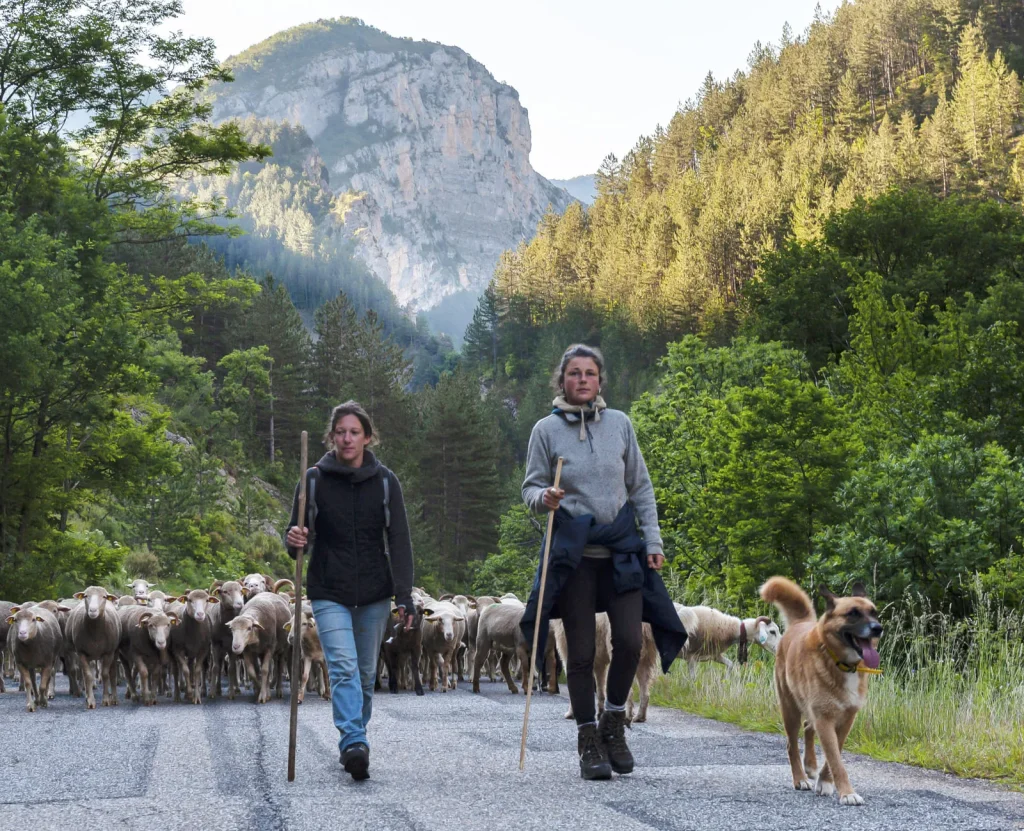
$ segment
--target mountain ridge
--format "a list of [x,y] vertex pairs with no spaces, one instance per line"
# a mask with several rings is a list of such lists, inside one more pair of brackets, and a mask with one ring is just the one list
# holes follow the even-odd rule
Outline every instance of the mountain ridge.
[[[452,295],[483,292],[502,253],[530,239],[546,210],[563,211],[572,198],[535,171],[528,161],[532,143],[528,114],[514,88],[494,79],[484,66],[458,47],[393,37],[352,17],[321,21],[286,30],[224,61],[235,77],[234,83],[213,85],[208,94],[216,123],[248,117],[300,127],[312,141],[323,168],[323,183],[343,210],[333,210],[319,222],[314,235],[348,240],[355,256],[391,289],[400,304],[412,313],[430,310]],[[472,312],[460,311],[452,328],[465,327]]]

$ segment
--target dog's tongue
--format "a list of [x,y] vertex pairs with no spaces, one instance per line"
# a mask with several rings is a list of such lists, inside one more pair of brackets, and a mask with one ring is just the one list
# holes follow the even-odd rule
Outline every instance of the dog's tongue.
[[858,644],[861,648],[862,654],[862,660],[866,667],[873,669],[877,669],[880,664],[880,655],[872,644],[870,640],[866,639],[858,639]]

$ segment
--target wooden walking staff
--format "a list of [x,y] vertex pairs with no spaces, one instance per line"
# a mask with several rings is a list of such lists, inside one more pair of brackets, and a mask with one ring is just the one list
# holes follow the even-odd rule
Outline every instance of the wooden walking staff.
[[[302,603],[303,549],[299,547],[295,560],[295,591],[294,618],[292,624],[293,644],[290,683],[290,716],[287,781],[292,782],[295,778],[295,765],[299,695],[302,677],[301,668],[301,625]],[[308,458],[307,445],[308,435],[307,431],[301,431],[300,474],[297,519],[298,527],[304,528],[306,521],[306,481]]]
[[[549,556],[555,511],[551,510],[549,514],[541,567],[540,587],[538,596],[537,613],[534,629],[532,647],[530,654],[530,668],[522,733],[519,767],[522,772],[525,768],[525,759],[529,714],[536,667],[536,656],[538,645],[538,637],[543,615],[543,606],[546,583]],[[553,487],[558,490],[564,458],[559,456],[557,463]]]

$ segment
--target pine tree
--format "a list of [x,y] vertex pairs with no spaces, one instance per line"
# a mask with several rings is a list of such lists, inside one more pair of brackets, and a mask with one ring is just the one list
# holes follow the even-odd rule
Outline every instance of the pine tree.
[[482,295],[474,312],[473,318],[464,335],[462,354],[467,366],[496,382],[499,377],[498,349],[499,341],[499,315],[495,283],[493,279]]
[[989,61],[983,33],[976,25],[970,25],[964,29],[959,45],[959,56],[961,76],[953,91],[953,121],[970,162],[987,182],[989,188],[997,192],[1005,182],[1006,162],[1013,126],[1021,108],[1021,86],[1018,76],[1008,69],[1001,53],[997,51],[993,59]]
[[269,275],[260,282],[260,292],[229,329],[229,340],[242,350],[265,344],[273,361],[270,375],[268,400],[257,405],[256,435],[265,449],[265,457],[273,464],[279,453],[286,459],[297,458],[300,432],[307,428],[310,414],[306,380],[309,373],[312,345],[309,334],[284,285]]
[[334,406],[352,397],[354,392],[354,379],[358,357],[356,346],[359,321],[352,305],[345,293],[339,293],[335,298],[317,309],[314,319],[314,327],[318,338],[313,348],[312,379],[317,411],[326,413]]
[[940,88],[938,95],[938,105],[932,114],[921,127],[921,138],[926,169],[930,179],[945,197],[949,194],[958,175],[960,156],[959,138],[954,124],[952,108],[946,97],[945,88]]
[[503,507],[496,469],[498,426],[495,414],[487,410],[479,395],[477,382],[469,375],[461,372],[443,377],[435,389],[426,394],[423,411],[423,429],[420,441],[419,482],[423,499],[423,522],[437,554],[437,572],[442,586],[456,588],[468,578],[467,564],[494,550],[497,539],[497,521]]
[[370,415],[382,439],[382,456],[386,456],[388,462],[400,470],[404,469],[403,455],[413,440],[410,428],[412,421],[412,404],[405,389],[411,373],[411,365],[402,348],[384,334],[382,322],[374,312],[368,311],[354,332],[353,345],[355,360],[351,370],[350,395],[361,403]]

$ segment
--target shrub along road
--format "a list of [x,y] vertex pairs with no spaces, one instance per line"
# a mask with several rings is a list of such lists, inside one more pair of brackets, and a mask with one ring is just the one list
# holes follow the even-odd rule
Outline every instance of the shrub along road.
[[1024,796],[990,784],[849,756],[850,778],[868,805],[841,809],[835,801],[792,790],[782,736],[755,734],[676,711],[651,707],[649,722],[627,734],[638,761],[636,773],[607,782],[583,782],[578,778],[574,726],[562,718],[567,700],[542,694],[533,699],[526,773],[517,770],[524,697],[508,693],[503,683],[483,683],[479,697],[462,686],[456,693],[377,695],[371,731],[371,780],[355,784],[340,769],[329,703],[310,697],[300,709],[296,782],[286,782],[288,719],[287,699],[255,707],[250,698],[192,706],[164,700],[151,709],[123,702],[116,708],[86,711],[83,702],[61,693],[47,710],[25,713],[23,695],[9,690],[0,699],[4,749],[0,756],[0,831],[78,826],[117,828],[286,829],[546,829],[637,831],[641,829],[844,829],[1024,829]]

